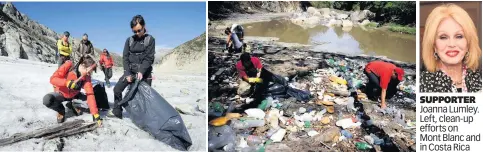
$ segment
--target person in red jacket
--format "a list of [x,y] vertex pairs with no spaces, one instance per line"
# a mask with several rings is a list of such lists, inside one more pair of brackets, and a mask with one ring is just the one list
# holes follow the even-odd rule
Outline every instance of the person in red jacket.
[[364,72],[370,81],[366,85],[366,93],[369,98],[375,100],[380,96],[381,104],[381,108],[386,108],[386,99],[390,99],[396,93],[399,82],[403,80],[404,74],[404,70],[391,63],[386,62],[382,61],[372,61],[367,64],[364,70]]
[[[102,123],[99,115],[94,94],[90,75],[95,68],[96,62],[89,56],[81,57],[80,61],[74,67],[72,61],[67,61],[63,64],[53,74],[50,79],[50,83],[55,86],[55,91],[44,96],[43,100],[43,104],[47,107],[57,112],[57,122],[62,124],[65,120],[65,108],[61,102],[67,101],[69,102],[65,105],[77,115],[81,115],[80,110],[72,105],[72,100],[75,99],[86,100],[89,107],[90,112],[93,116],[93,120],[96,121],[98,126],[101,126]],[[79,92],[83,88],[85,92],[85,95]],[[75,80],[79,79],[79,81]]]
[[109,80],[112,76],[112,74],[113,60],[109,53],[107,49],[104,49],[103,52],[100,57],[99,64],[100,66],[101,64],[101,68],[105,75],[105,81],[108,87],[110,87],[110,82]]
[[273,81],[272,80],[273,74],[267,70],[263,68],[261,61],[257,57],[253,57],[248,53],[244,53],[240,56],[240,60],[236,63],[236,68],[241,79],[239,83],[240,83],[238,90],[238,94],[242,96],[248,95],[246,93],[250,92],[251,88],[254,87],[252,96],[251,97],[255,100],[246,107],[253,107],[259,104],[263,100],[268,88],[269,82]]

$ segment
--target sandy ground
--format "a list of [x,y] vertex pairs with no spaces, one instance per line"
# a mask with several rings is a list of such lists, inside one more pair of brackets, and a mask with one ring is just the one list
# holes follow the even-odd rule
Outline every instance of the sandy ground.
[[[49,82],[49,78],[56,69],[58,65],[24,60],[18,60],[4,57],[0,57],[0,101],[0,117],[0,139],[7,138],[17,133],[22,133],[57,124],[54,110],[49,109],[42,104],[42,99],[45,94],[53,91],[52,85]],[[166,144],[156,140],[146,132],[138,128],[129,118],[119,119],[105,118],[104,122],[103,127],[91,132],[64,138],[64,145],[63,150],[70,151],[109,151],[118,150],[169,151],[177,151]],[[195,107],[198,106],[202,109],[206,109],[206,74],[169,74],[157,72],[153,81],[153,87],[173,106],[180,104],[188,104]],[[187,115],[181,114],[183,119],[191,137],[193,144],[189,150],[192,151],[206,151],[206,125],[207,119],[205,114],[198,111],[193,115]],[[36,139],[32,139],[1,147],[0,151],[55,151],[61,139],[57,138],[52,140]],[[113,104],[113,86],[122,74],[119,70],[115,70],[111,80],[112,88],[106,88],[110,104]],[[83,119],[87,121],[92,121],[92,115],[85,113],[77,117],[71,117],[66,120],[71,121],[77,119]],[[93,75],[94,81],[104,81],[103,72],[99,71]],[[105,113],[101,113],[101,117],[105,117]],[[126,118],[129,115],[125,113]]]

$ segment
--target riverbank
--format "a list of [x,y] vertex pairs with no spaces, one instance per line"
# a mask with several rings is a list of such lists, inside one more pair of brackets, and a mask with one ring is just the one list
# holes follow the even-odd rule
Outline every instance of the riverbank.
[[[416,63],[416,39],[414,35],[404,34],[400,32],[390,32],[390,27],[386,26],[381,27],[377,27],[377,23],[368,21],[347,26],[340,25],[334,22],[342,22],[341,20],[337,20],[338,16],[346,17],[338,13],[343,13],[343,11],[331,10],[324,10],[331,13],[330,17],[322,20],[316,25],[311,25],[308,23],[299,23],[300,18],[304,18],[304,14],[296,13],[263,13],[241,14],[234,14],[222,20],[211,21],[209,27],[209,37],[226,38],[226,35],[223,33],[224,29],[234,23],[243,25],[245,32],[245,38],[246,42],[255,41],[259,41],[289,47],[308,47],[313,50],[338,53],[355,55],[384,56],[391,59],[405,62]],[[345,18],[347,22],[351,18]],[[371,27],[376,26],[377,28]]]

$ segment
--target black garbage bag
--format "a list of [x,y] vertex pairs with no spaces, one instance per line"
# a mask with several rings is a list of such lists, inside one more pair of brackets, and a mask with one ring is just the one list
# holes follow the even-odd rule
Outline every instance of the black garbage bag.
[[284,77],[274,74],[272,74],[272,82],[275,82],[273,83],[281,85],[285,87],[288,86],[288,83]]
[[105,90],[105,86],[100,84],[96,84],[93,89],[96,102],[98,109],[109,109],[110,107],[108,103],[108,98]]
[[287,90],[287,93],[288,95],[297,99],[297,101],[303,101],[305,102],[310,100],[311,98],[311,97],[310,93],[305,91],[289,87]]
[[158,93],[145,82],[135,81],[137,82],[131,84],[129,91],[119,105],[121,105],[126,102],[128,103],[126,109],[129,113],[132,120],[138,127],[148,132],[157,139],[167,144],[176,149],[184,151],[188,150],[192,143],[190,136],[182,119],[178,112]]
[[209,125],[208,138],[208,149],[210,152],[213,151],[220,151],[222,150],[224,146],[228,146],[228,151],[234,151],[234,150],[236,143],[236,138],[235,131],[228,125],[217,127]]
[[274,84],[268,88],[267,93],[274,95],[276,95],[285,94],[286,92],[286,87],[282,86],[284,85],[278,84]]

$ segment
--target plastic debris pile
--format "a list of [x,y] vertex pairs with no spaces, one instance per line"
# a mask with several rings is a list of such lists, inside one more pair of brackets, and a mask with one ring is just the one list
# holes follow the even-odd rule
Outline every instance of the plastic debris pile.
[[[281,89],[283,85],[271,84],[267,92],[266,98],[256,107],[239,110],[241,106],[253,102],[253,98],[237,95],[237,82],[238,76],[234,66],[237,61],[239,54],[231,55],[223,52],[222,46],[225,41],[209,38],[209,125],[209,151],[216,151],[307,151],[364,151],[368,150],[377,151],[415,151],[416,140],[415,135],[415,65],[402,64],[408,74],[398,87],[399,91],[392,99],[388,100],[388,109],[380,109],[377,101],[372,101],[361,91],[367,81],[362,70],[365,64],[373,59],[369,57],[351,57],[343,55],[328,53],[309,53],[305,51],[286,53],[295,50],[290,48],[278,49],[278,53],[270,54],[264,54],[260,56],[265,67],[272,67],[283,63],[273,62],[278,58],[284,57],[291,58],[298,62],[288,62],[295,67],[306,66],[298,63],[317,63],[317,66],[312,67],[307,71],[284,75],[289,87],[309,92],[312,98],[307,101],[301,101],[289,96],[276,96],[287,89]],[[294,59],[292,54],[307,55],[303,60]],[[256,42],[253,46],[265,46]],[[279,74],[284,71],[276,71],[274,73]]]

